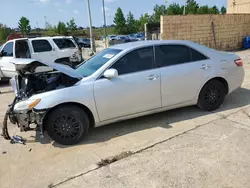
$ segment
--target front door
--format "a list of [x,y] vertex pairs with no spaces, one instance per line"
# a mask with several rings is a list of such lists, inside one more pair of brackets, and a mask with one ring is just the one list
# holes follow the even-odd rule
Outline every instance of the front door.
[[54,47],[48,40],[44,39],[32,39],[31,42],[32,49],[31,58],[43,62],[47,62],[52,63],[57,59],[57,55]]
[[156,55],[156,61],[157,67],[159,67],[161,71],[161,84],[162,102],[162,106],[165,107],[187,102],[191,101],[196,97],[199,90],[204,83],[209,77],[212,71],[212,66],[209,58],[197,51],[189,47],[181,45],[163,45],[155,47]]
[[155,69],[154,64],[154,56],[153,47],[144,48],[138,49],[127,54],[113,64],[111,67],[117,70],[119,76],[110,80],[102,77],[96,80],[94,84],[94,93],[96,105],[100,120],[103,121],[124,116],[146,111],[159,108],[161,107],[160,84],[160,74],[159,69]]
[[12,42],[7,42],[3,47],[1,51],[0,62],[0,69],[1,69],[0,73],[0,77],[6,77],[10,78],[14,76],[16,74],[15,69],[14,63],[13,65],[11,62],[11,60],[14,59],[14,43]]

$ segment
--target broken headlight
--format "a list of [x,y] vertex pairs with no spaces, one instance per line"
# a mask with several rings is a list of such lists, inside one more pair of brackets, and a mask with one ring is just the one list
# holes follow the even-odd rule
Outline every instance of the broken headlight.
[[30,110],[34,108],[40,101],[40,99],[29,99],[27,100],[18,102],[14,107],[15,112],[16,111],[29,110]]

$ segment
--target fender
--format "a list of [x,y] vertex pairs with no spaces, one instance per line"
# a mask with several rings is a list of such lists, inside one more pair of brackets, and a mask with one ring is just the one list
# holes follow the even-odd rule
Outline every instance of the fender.
[[54,90],[47,92],[35,95],[34,95],[29,99],[38,99],[42,100],[33,108],[38,111],[41,110],[54,108],[54,107],[64,103],[78,103],[83,105],[87,107],[91,112],[92,113],[96,123],[99,122],[99,119],[96,107],[92,89],[93,89],[93,84],[92,82],[84,83],[78,82],[77,87],[73,86],[56,90]]

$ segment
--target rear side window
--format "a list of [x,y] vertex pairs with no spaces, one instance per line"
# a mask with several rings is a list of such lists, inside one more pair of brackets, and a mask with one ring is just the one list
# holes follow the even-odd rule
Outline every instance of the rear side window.
[[74,48],[76,47],[73,42],[69,39],[53,39],[53,40],[58,47],[59,49]]
[[162,67],[167,66],[176,65],[189,62],[192,61],[189,47],[188,47],[181,45],[163,45],[159,46],[156,46],[155,48],[156,52],[156,63],[157,67]]
[[190,47],[192,57],[192,61],[200,61],[208,59],[208,58],[199,52],[191,48]]
[[152,69],[153,67],[154,58],[153,47],[148,47],[144,48],[138,49],[128,53],[116,62],[114,64],[111,68],[113,68],[117,70],[119,75],[125,74],[142,71]]
[[50,44],[47,40],[33,40],[32,43],[32,47],[33,45],[34,52],[43,52],[52,51],[52,48]]
[[10,42],[6,44],[3,48],[1,52],[2,54],[2,56],[13,57],[13,42]]

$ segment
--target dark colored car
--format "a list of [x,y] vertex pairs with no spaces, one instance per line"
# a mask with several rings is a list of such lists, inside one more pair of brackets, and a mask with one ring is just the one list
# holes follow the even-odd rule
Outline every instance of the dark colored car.
[[125,43],[130,42],[131,42],[130,38],[126,36],[120,35],[121,36],[117,36],[116,39],[117,40],[119,40]]
[[90,43],[90,39],[86,38],[78,38],[77,42],[80,47],[89,48],[91,47]]

